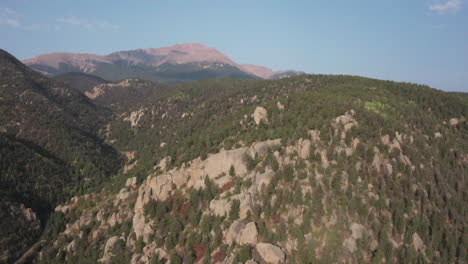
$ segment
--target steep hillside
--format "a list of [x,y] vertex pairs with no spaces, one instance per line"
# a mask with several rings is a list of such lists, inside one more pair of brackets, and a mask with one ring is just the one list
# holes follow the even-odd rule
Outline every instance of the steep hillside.
[[[0,206],[11,208],[28,208],[33,209],[30,214],[41,221],[42,228],[50,211],[60,201],[71,194],[76,194],[78,190],[102,181],[120,168],[120,156],[116,150],[105,144],[97,136],[98,131],[110,118],[110,112],[93,104],[86,96],[60,82],[47,78],[28,68],[5,51],[0,50],[0,152],[1,156],[0,169]],[[1,259],[17,257],[40,232],[31,232],[23,243],[21,238],[16,239],[4,235],[0,243]],[[6,217],[2,217],[0,229],[16,236],[23,234],[9,228],[11,223],[18,224],[15,209],[11,214],[5,211]],[[5,247],[11,250],[5,252]],[[18,240],[20,244],[13,242]]]
[[108,83],[97,85],[85,92],[85,94],[97,104],[110,109],[116,114],[126,111],[145,100],[145,99],[154,95],[160,91],[160,90],[168,88],[168,85],[162,83],[138,79],[127,79],[122,81],[114,83]]
[[102,84],[110,83],[110,82],[99,77],[93,75],[77,72],[68,72],[54,76],[54,79],[63,82],[68,86],[73,88],[83,93],[90,91],[96,86]]
[[105,263],[189,263],[462,263],[466,258],[466,225],[465,208],[467,196],[465,179],[468,163],[467,102],[459,97],[424,86],[345,76],[307,75],[273,81],[253,80],[209,80],[180,85],[163,90],[112,122],[108,130],[108,138],[119,150],[125,150],[135,166],[111,179],[102,189],[83,196],[75,197],[69,202],[56,208],[55,220],[48,228],[45,244],[37,263],[80,263],[100,261]]
[[[115,52],[105,56],[90,54],[58,53],[44,54],[24,61],[25,64],[45,74],[55,75],[67,72],[76,72],[89,73],[111,81],[119,81],[129,78],[140,78],[171,83],[187,82],[195,80],[211,78],[240,78],[244,79],[261,78],[269,78],[277,73],[269,69],[253,65],[239,65],[217,50],[197,43],[186,43],[168,47],[141,49]],[[302,72],[288,71],[287,77],[302,74]],[[259,68],[265,69],[270,73],[265,75],[258,71]]]

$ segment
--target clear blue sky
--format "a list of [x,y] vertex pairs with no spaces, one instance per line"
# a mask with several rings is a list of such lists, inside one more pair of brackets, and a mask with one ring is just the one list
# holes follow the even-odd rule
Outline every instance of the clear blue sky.
[[107,54],[114,51],[153,47],[159,47],[188,42],[197,42],[216,48],[238,63],[252,63],[276,69],[294,69],[314,73],[350,74],[395,80],[423,83],[439,89],[454,91],[468,91],[468,0],[318,0],[314,1],[210,0],[139,0],[131,1],[115,0],[111,1],[91,0],[70,1],[66,0],[0,0],[0,46],[22,60],[39,54],[59,51]]

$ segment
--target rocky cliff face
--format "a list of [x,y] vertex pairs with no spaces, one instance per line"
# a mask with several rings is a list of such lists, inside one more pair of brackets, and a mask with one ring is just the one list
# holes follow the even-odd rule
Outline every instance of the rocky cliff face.
[[[393,135],[382,135],[379,146],[363,155],[362,150],[366,143],[357,137],[352,136],[352,131],[360,127],[354,109],[330,120],[332,140],[336,141],[332,148],[329,142],[322,140],[320,130],[310,130],[307,137],[285,143],[280,139],[256,142],[251,145],[211,154],[205,159],[198,158],[170,170],[161,161],[155,171],[139,184],[136,178],[129,178],[121,190],[115,193],[105,190],[101,192],[74,198],[67,204],[57,207],[56,211],[64,215],[69,221],[65,228],[49,246],[48,250],[52,250],[68,261],[80,259],[77,245],[84,245],[92,250],[101,263],[112,263],[124,259],[131,263],[238,263],[305,263],[309,261],[321,261],[362,263],[371,261],[375,254],[385,254],[382,248],[397,252],[404,249],[415,253],[414,257],[429,261],[428,241],[421,238],[421,229],[408,229],[403,233],[377,228],[383,223],[376,217],[384,217],[396,225],[400,225],[391,212],[394,202],[388,199],[376,184],[382,184],[370,178],[368,173],[379,173],[382,177],[401,178],[422,165],[410,160],[405,145],[414,144],[413,136],[398,132]],[[408,219],[417,219],[421,209],[418,201],[409,201],[411,210],[400,216]],[[414,193],[424,192],[424,184],[416,182],[410,187]],[[395,173],[395,169],[404,165],[408,170]],[[347,164],[344,169],[338,164]]]

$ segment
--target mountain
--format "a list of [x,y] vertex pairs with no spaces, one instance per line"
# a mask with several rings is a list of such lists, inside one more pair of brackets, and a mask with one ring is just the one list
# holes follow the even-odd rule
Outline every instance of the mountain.
[[0,226],[2,237],[0,244],[0,262],[18,257],[36,239],[40,236],[52,209],[60,202],[71,195],[102,181],[119,170],[121,161],[120,154],[97,136],[99,131],[111,118],[111,112],[96,105],[80,92],[57,81],[48,78],[27,67],[4,50],[0,50],[0,157],[0,205],[2,209],[2,220]]
[[320,75],[304,75],[277,80],[213,79],[175,85],[168,89],[163,89],[114,118],[109,124],[107,140],[117,149],[125,152],[131,163],[126,172],[114,176],[100,188],[83,195],[79,194],[56,208],[43,237],[45,243],[34,261],[41,263],[200,263],[463,263],[467,256],[465,206],[468,202],[465,178],[468,165],[467,121],[468,103],[465,98],[421,85],[378,80],[354,76]]
[[[24,61],[25,64],[47,75],[56,75],[67,72],[79,72],[92,74],[107,80],[116,81],[129,78],[141,78],[151,80],[156,80],[169,83],[186,82],[194,80],[210,78],[269,78],[276,74],[273,70],[258,70],[259,66],[251,65],[239,65],[217,50],[197,43],[187,43],[168,47],[141,49],[115,52],[105,56],[90,54],[58,53],[44,54]],[[291,74],[285,76],[303,74],[302,72],[287,71]],[[265,75],[265,71],[270,73]]]
[[279,71],[274,71],[266,67],[259,66],[250,64],[244,64],[240,65],[243,70],[264,79],[278,79],[295,76],[306,74],[303,72],[291,70]]
[[103,106],[112,110],[116,115],[128,110],[146,99],[156,94],[162,90],[168,87],[168,85],[162,83],[139,79],[126,79],[119,82],[111,83],[105,83],[97,85],[85,91],[85,95],[92,99],[94,103]]

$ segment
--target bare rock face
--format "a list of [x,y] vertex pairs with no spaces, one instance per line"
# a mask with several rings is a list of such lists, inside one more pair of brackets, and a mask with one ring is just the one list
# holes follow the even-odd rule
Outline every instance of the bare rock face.
[[345,239],[343,243],[343,247],[349,251],[350,253],[354,253],[357,249],[357,247],[356,240],[352,237]]
[[363,236],[366,230],[366,229],[363,225],[356,223],[352,223],[354,224],[351,224],[352,237],[355,239],[361,239]]
[[132,178],[127,179],[125,186],[126,187],[136,187],[137,182],[137,178],[136,177],[132,177]]
[[269,185],[273,178],[275,174],[272,170],[267,170],[263,173],[257,174],[255,177],[254,182],[255,190],[256,188],[257,192],[260,192],[263,186],[265,186],[265,188]]
[[416,251],[424,253],[426,247],[425,247],[424,243],[417,233],[414,233],[412,237],[412,242],[413,246]]
[[256,248],[262,259],[269,263],[277,264],[279,263],[283,263],[285,260],[285,255],[283,251],[278,247],[268,243],[257,243]]
[[112,257],[113,256],[112,251],[117,243],[122,240],[123,242],[123,239],[117,236],[114,236],[110,238],[106,242],[103,256],[99,261],[103,263],[110,263],[110,261]]
[[220,200],[212,200],[210,203],[210,212],[214,215],[224,217],[222,216],[227,216],[231,206],[231,204],[229,201],[222,199]]
[[228,245],[232,245],[233,242],[236,242],[236,244],[242,245],[246,244],[255,245],[257,242],[258,231],[254,222],[249,222],[251,223],[245,224],[240,221],[235,221],[230,227],[226,234],[225,238]]
[[257,243],[257,239],[258,233],[256,226],[254,222],[249,222],[241,232],[239,239],[239,243],[240,245],[247,244],[254,245]]
[[237,174],[243,174],[247,172],[247,168],[244,162],[243,158],[247,148],[243,147],[238,149],[226,151],[211,155],[205,160],[205,169],[206,174],[213,178],[218,176],[223,173],[229,172],[231,166],[233,166]]
[[457,118],[451,118],[449,121],[450,126],[454,126],[458,125],[459,121]]
[[268,121],[267,115],[267,111],[264,107],[258,106],[255,110],[252,116],[253,116],[254,120],[257,126],[258,125],[263,121],[265,123],[269,122]]

